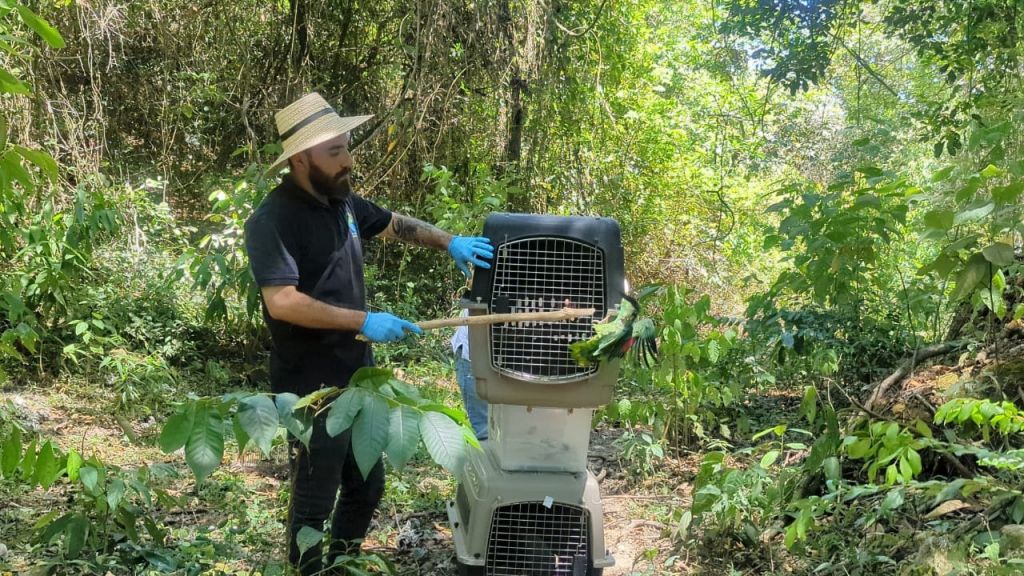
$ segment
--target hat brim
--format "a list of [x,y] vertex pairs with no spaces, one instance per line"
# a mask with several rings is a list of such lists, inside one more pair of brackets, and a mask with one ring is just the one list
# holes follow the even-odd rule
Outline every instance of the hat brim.
[[281,154],[273,163],[267,171],[267,175],[273,175],[286,165],[289,158],[322,143],[347,133],[371,119],[373,115],[342,117],[335,114],[330,114],[314,121],[301,129],[283,143],[283,150]]

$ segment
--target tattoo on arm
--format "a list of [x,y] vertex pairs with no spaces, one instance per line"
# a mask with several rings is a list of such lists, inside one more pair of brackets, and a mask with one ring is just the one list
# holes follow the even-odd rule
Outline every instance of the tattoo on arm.
[[451,235],[428,223],[401,214],[393,213],[389,228],[385,231],[384,236],[389,237],[405,242],[420,246],[431,247],[442,250],[446,249],[451,239]]
[[392,223],[395,235],[399,239],[408,242],[415,241],[421,231],[426,227],[421,225],[424,224],[414,219],[398,216],[393,219]]

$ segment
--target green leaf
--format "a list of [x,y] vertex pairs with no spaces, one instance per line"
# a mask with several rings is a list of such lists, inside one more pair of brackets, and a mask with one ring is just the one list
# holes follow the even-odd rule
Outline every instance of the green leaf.
[[980,173],[982,177],[989,179],[997,177],[1003,175],[1003,171],[997,167],[991,164],[984,168]]
[[920,455],[916,450],[909,448],[907,455],[907,460],[910,466],[913,475],[919,475],[922,470],[922,463]]
[[848,447],[847,452],[850,457],[856,459],[862,459],[869,453],[871,445],[870,439],[866,438],[860,438]]
[[389,383],[394,377],[393,371],[389,369],[376,367],[361,367],[353,375],[350,381],[349,387],[360,387],[376,391],[382,386]]
[[[251,438],[241,424],[239,415],[237,411],[232,419],[232,427],[239,455],[243,454],[245,450],[250,443]],[[275,416],[276,414],[276,406],[275,408]]]
[[823,461],[823,468],[826,479],[835,482],[839,481],[841,478],[841,467],[838,459],[834,456],[830,456]]
[[34,477],[35,465],[37,456],[36,441],[34,438],[26,448],[20,466],[22,479],[27,480]]
[[170,453],[179,449],[185,445],[191,433],[195,414],[195,404],[192,403],[182,409],[183,411],[176,414],[169,418],[162,429],[158,442],[160,449],[165,453]]
[[355,460],[365,480],[379,460],[388,442],[390,423],[390,416],[387,401],[376,394],[368,394],[362,408],[352,426],[352,433],[351,448],[354,452]]
[[185,447],[186,461],[195,476],[199,484],[220,465],[224,451],[224,425],[220,412],[206,403],[198,403],[195,407],[195,413],[192,429]]
[[1022,192],[1024,192],[1024,181],[1015,181],[1008,185],[996,187],[992,189],[992,197],[997,203],[1005,205],[1015,203]]
[[340,396],[334,400],[326,418],[325,425],[327,433],[333,437],[340,434],[352,426],[354,419],[371,395],[366,389],[351,387],[344,389]]
[[116,511],[125,494],[126,486],[123,480],[119,478],[114,478],[107,487],[106,494],[106,499],[111,511],[112,512]]
[[13,146],[14,150],[24,158],[39,168],[46,177],[52,182],[57,182],[59,174],[58,167],[54,159],[48,153],[38,150],[33,150],[20,146]]
[[950,229],[953,225],[955,215],[953,212],[946,210],[933,210],[926,213],[923,218],[925,225],[929,228],[945,231]]
[[279,425],[278,411],[273,401],[265,395],[255,395],[243,399],[239,402],[238,419],[243,429],[256,444],[264,455],[269,455],[273,438],[276,436]]
[[300,399],[295,394],[289,393],[282,393],[276,395],[275,399],[280,423],[296,438],[300,440],[304,445],[308,446],[312,433],[312,427],[306,417],[304,411],[297,414],[294,407]]
[[0,66],[0,92],[14,94],[27,95],[31,93],[29,87],[16,77]]
[[60,467],[59,460],[55,453],[51,442],[47,441],[41,446],[36,463],[34,475],[34,482],[39,485],[45,490],[49,488],[57,478],[60,471]]
[[771,450],[762,457],[760,462],[760,466],[764,469],[768,469],[777,460],[780,455],[780,450]]
[[79,471],[82,465],[83,461],[81,457],[73,447],[68,453],[66,465],[66,472],[70,481],[75,483],[78,479],[79,475]]
[[75,514],[68,524],[66,532],[67,535],[66,542],[68,556],[72,558],[77,558],[81,553],[87,541],[90,528],[90,520],[83,515]]
[[958,301],[970,295],[976,287],[988,277],[989,271],[989,263],[982,253],[975,253],[969,260],[964,269],[958,274],[956,284],[956,289],[952,297],[953,301]]
[[144,559],[152,566],[156,569],[166,573],[172,572],[178,569],[178,561],[172,557],[159,551],[144,549],[141,553]]
[[314,546],[321,544],[324,537],[324,533],[309,526],[303,526],[296,535],[296,543],[301,556],[308,550]]
[[[939,170],[932,174],[931,179],[931,183],[936,183],[941,182],[947,180],[954,170],[956,166],[951,165],[943,168]],[[936,153],[936,157],[940,156]]]
[[91,466],[85,466],[80,469],[79,475],[82,485],[86,488],[89,493],[95,493],[97,488],[99,477],[98,470]]
[[1005,243],[997,242],[983,248],[982,253],[987,260],[996,266],[1005,267],[1011,265],[1015,259],[1013,247]]
[[899,474],[902,479],[905,483],[910,483],[913,479],[914,474],[912,468],[912,467],[906,458],[901,457],[898,461]]
[[57,49],[63,48],[65,44],[64,40],[58,31],[52,27],[49,23],[24,6],[18,4],[17,9],[22,20],[39,36],[52,48]]
[[4,477],[9,478],[13,476],[21,459],[22,449],[22,434],[20,428],[14,427],[11,433],[4,441],[0,458],[0,472]]
[[391,409],[389,424],[390,428],[388,434],[389,441],[385,451],[390,462],[397,470],[401,470],[411,457],[415,454],[420,437],[419,428],[420,413],[412,407],[402,405]]
[[720,356],[720,346],[717,340],[712,339],[707,342],[706,353],[708,361],[712,364],[716,364]]
[[813,425],[816,417],[817,409],[817,390],[812,386],[806,386],[802,400],[800,410],[804,414],[810,425]]
[[881,176],[885,173],[881,169],[875,166],[865,165],[867,166],[861,166],[855,169],[855,171],[862,174],[868,178],[876,178]]
[[37,529],[45,528],[39,537],[39,543],[48,544],[58,535],[64,531],[75,515],[70,513],[66,514],[51,522],[46,519],[52,520],[57,511],[53,511],[38,521],[36,525]]
[[960,264],[959,259],[955,258],[947,253],[943,252],[931,263],[921,268],[918,272],[923,275],[927,274],[934,271],[941,278],[945,278]]
[[982,219],[992,213],[996,204],[992,202],[974,203],[965,210],[960,212],[954,216],[953,225],[959,225],[977,221]]
[[428,452],[433,460],[454,474],[458,474],[465,454],[465,440],[462,433],[462,428],[446,415],[439,412],[429,411],[423,414],[419,423],[420,432]]

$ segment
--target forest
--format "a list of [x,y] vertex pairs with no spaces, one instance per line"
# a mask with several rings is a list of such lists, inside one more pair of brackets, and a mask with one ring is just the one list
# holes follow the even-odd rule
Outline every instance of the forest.
[[[288,560],[289,442],[309,444],[312,412],[325,415],[328,434],[351,431],[353,456],[363,477],[383,458],[387,482],[361,551],[338,555],[322,574],[466,575],[455,508],[464,463],[484,453],[464,410],[448,328],[373,347],[377,367],[359,370],[346,388],[327,387],[305,396],[270,392],[270,336],[246,249],[245,223],[281,179],[267,170],[284,149],[274,114],[308,92],[319,92],[342,116],[374,115],[351,134],[353,188],[362,198],[461,236],[480,236],[490,214],[600,216],[618,222],[629,290],[653,328],[658,355],[632,354],[600,365],[614,369],[609,400],[592,412],[585,475],[599,490],[603,514],[589,518],[591,557],[500,570],[489,552],[487,574],[512,576],[785,575],[1024,575],[1024,4],[1018,0],[230,0],[0,0],[0,574],[154,574],[262,576],[298,574]],[[362,245],[368,309],[417,321],[458,316],[466,279],[447,254],[379,237]],[[293,543],[305,553],[330,541],[329,530],[304,527]],[[615,564],[597,565],[602,546]]]

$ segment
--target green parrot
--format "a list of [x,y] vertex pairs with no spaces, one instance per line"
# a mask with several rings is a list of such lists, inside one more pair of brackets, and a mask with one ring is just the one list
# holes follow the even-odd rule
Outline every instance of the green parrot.
[[625,295],[616,313],[610,319],[594,325],[595,335],[589,339],[573,343],[569,346],[572,357],[582,366],[598,364],[601,360],[619,358],[632,350],[637,360],[648,368],[657,360],[657,348],[656,344],[657,328],[651,318],[638,318],[639,304],[635,299]]

